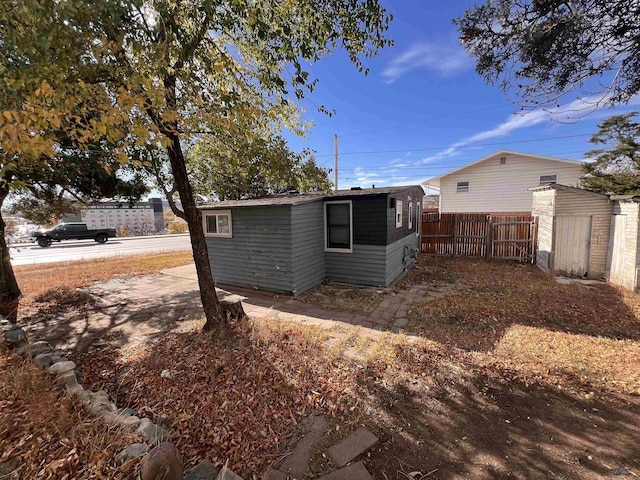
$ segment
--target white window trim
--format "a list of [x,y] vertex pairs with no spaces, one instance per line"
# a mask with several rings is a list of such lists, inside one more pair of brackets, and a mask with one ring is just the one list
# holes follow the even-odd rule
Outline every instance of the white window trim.
[[410,200],[408,203],[408,229],[410,229],[410,231],[413,227],[413,217],[414,215],[413,204]]
[[[470,181],[457,181],[456,184],[456,193],[468,193],[470,190]],[[466,190],[460,190],[460,183],[467,183]]]
[[396,228],[401,228],[403,223],[402,206],[403,201],[397,200],[396,199],[395,216],[395,224]]
[[[559,182],[559,175],[556,173],[552,174],[547,174],[539,175],[538,182],[539,180],[539,185],[544,186],[554,183],[558,184]],[[541,177],[546,177],[547,176],[555,176],[555,182],[546,182],[542,183]]]
[[[232,218],[231,209],[221,210],[204,211],[202,216],[203,228],[204,233],[206,237],[210,237],[231,238],[233,234],[232,223]],[[214,216],[222,216],[226,214],[229,218],[229,233],[207,233],[207,217]],[[216,223],[217,225],[217,218]]]
[[417,221],[416,230],[416,236],[420,236],[420,233],[422,221],[422,203],[420,202],[416,202],[416,223]]
[[[324,202],[323,213],[324,211],[324,252],[345,253],[353,253],[353,215],[352,200],[338,200],[336,201],[328,201]],[[337,248],[332,248],[328,247],[327,210],[327,205],[331,204],[349,204],[349,239],[350,247],[349,249]]]

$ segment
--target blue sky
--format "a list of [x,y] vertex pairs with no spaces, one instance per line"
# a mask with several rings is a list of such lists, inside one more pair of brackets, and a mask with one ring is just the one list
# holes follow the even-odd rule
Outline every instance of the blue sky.
[[[513,115],[519,110],[497,86],[488,85],[474,72],[474,64],[459,43],[452,21],[475,2],[467,1],[427,2],[423,0],[405,0],[397,2],[381,0],[394,18],[387,36],[395,40],[395,45],[381,51],[377,57],[365,61],[370,70],[368,76],[358,72],[342,51],[310,67],[311,75],[320,79],[316,89],[302,104],[314,126],[305,140],[287,135],[290,145],[295,151],[307,147],[316,150],[318,164],[333,168],[333,134],[339,135],[339,188],[415,184],[500,150],[513,150],[579,160],[591,147],[588,140],[599,122],[614,114],[631,110],[630,105],[616,109],[604,108],[587,115],[568,112],[586,107],[574,95],[565,98],[556,112],[536,111],[523,115]],[[337,113],[331,118],[316,111],[320,104]]]

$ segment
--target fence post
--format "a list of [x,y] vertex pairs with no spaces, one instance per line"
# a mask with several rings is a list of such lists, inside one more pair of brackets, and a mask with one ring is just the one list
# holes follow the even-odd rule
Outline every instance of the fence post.
[[453,222],[453,243],[452,256],[455,257],[457,253],[457,219],[458,215],[454,213]]
[[485,257],[486,261],[489,261],[492,255],[493,239],[493,224],[489,215],[486,218],[487,231],[485,240],[486,244]]

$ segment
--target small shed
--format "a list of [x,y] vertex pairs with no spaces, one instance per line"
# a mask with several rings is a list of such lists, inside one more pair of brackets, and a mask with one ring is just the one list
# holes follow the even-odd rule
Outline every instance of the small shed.
[[640,196],[612,196],[611,198],[614,202],[613,214],[611,224],[611,236],[609,254],[609,262],[610,268],[609,281],[616,284],[635,291],[640,285],[639,279],[640,267],[640,244],[639,239],[640,227]]
[[424,192],[421,186],[343,190],[324,194],[297,194],[245,200],[219,202],[201,207],[211,269],[215,280],[221,284],[252,287],[270,291],[291,293],[298,295],[327,279],[338,282],[385,287],[393,285],[416,260],[419,246],[419,232]]
[[609,249],[611,222],[614,211],[614,202],[606,195],[596,193],[579,188],[556,184],[535,187],[530,189],[533,193],[532,215],[538,219],[538,232],[536,262],[540,269],[570,276],[600,279],[608,277],[609,267]]

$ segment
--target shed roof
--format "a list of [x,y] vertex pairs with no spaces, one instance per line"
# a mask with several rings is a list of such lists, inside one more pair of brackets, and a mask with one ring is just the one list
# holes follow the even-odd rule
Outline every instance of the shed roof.
[[325,199],[359,196],[376,195],[384,195],[402,193],[417,189],[424,191],[420,185],[375,188],[359,189],[351,190],[351,189],[328,192],[318,192],[306,194],[300,194],[278,195],[269,197],[241,200],[228,200],[200,206],[197,208],[205,210],[238,207],[267,206],[294,205]]
[[528,190],[534,192],[539,191],[552,190],[561,190],[575,192],[579,194],[592,195],[603,197],[608,199],[611,197],[608,195],[599,193],[588,190],[581,188],[559,184],[552,183],[547,185],[541,185],[529,188]]

